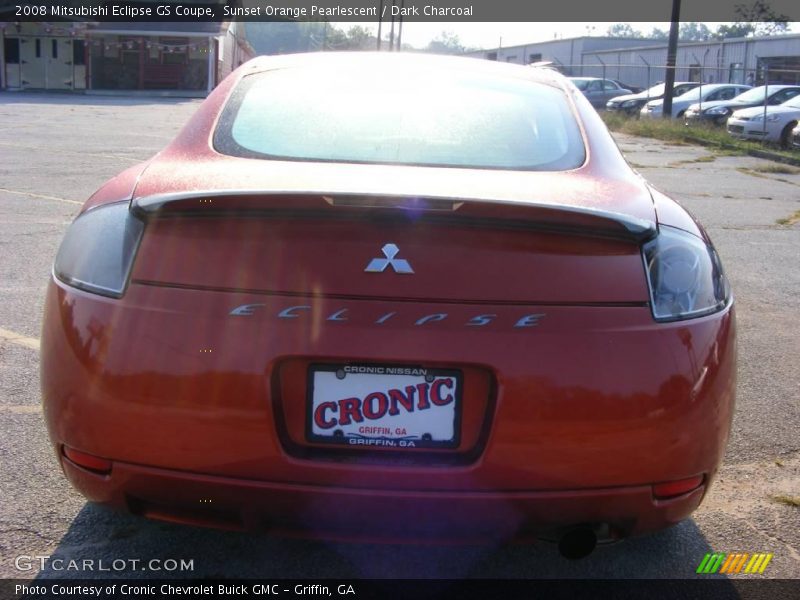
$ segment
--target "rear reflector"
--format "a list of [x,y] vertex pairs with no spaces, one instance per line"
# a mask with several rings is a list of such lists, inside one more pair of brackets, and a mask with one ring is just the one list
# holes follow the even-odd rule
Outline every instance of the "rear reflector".
[[653,485],[653,494],[655,499],[661,500],[680,496],[694,490],[702,485],[705,478],[701,475],[690,478],[670,482],[666,482]]
[[63,454],[67,459],[78,466],[98,474],[107,474],[111,472],[112,466],[112,461],[101,458],[63,446]]

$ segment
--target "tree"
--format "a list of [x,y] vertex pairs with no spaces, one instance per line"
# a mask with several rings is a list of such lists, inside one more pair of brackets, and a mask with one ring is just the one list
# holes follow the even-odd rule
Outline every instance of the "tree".
[[735,12],[738,17],[737,23],[749,23],[753,28],[752,35],[757,36],[764,36],[785,33],[788,31],[788,16],[777,13],[763,0],[755,0],[751,6],[740,4],[736,6]]
[[628,23],[616,23],[608,28],[606,34],[608,37],[635,38],[642,37],[642,33],[640,31],[636,30]]
[[747,37],[752,35],[755,29],[753,23],[735,23],[731,25],[720,25],[715,32],[715,38],[721,39]]
[[686,41],[705,41],[712,38],[712,31],[703,23],[691,22],[681,23],[679,30],[679,39]]
[[652,39],[660,40],[664,40],[668,39],[668,32],[664,30],[654,27],[645,37]]
[[359,25],[351,26],[347,31],[347,37],[349,49],[373,49],[375,45],[376,39],[369,29]]
[[426,51],[441,54],[460,54],[465,52],[469,49],[462,44],[458,35],[450,31],[443,31],[426,46]]
[[776,35],[788,32],[788,17],[773,10],[768,3],[763,0],[755,0],[752,5],[740,4],[736,5],[735,12],[738,20],[731,25],[720,25],[715,33],[716,38],[726,38]]

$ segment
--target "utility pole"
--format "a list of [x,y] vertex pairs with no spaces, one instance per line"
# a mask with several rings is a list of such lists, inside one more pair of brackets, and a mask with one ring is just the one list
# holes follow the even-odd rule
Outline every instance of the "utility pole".
[[384,0],[380,0],[380,4],[378,12],[378,20],[377,39],[376,50],[379,51],[381,50],[382,21],[383,5]]
[[675,76],[675,70],[680,20],[680,4],[681,0],[673,0],[671,15],[671,21],[668,44],[667,61],[665,79],[665,94],[663,104],[662,118],[669,119],[672,117],[672,110]]
[[390,52],[394,50],[395,28],[395,21],[394,12],[395,4],[396,0],[392,0],[392,4],[391,25],[390,29],[389,50]]
[[400,5],[400,13],[398,21],[397,49],[397,51],[401,51],[402,40],[403,20],[403,16],[404,4],[405,0],[401,0]]

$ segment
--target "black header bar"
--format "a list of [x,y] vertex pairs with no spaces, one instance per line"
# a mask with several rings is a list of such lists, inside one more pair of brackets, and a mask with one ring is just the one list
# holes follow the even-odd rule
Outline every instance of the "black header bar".
[[[251,21],[323,21],[368,22],[389,21],[394,16],[409,22],[669,22],[672,0],[390,0],[220,0],[216,3],[212,0],[0,0],[0,19],[7,22],[95,21],[103,22],[192,21],[196,22],[232,20]],[[746,0],[705,0],[694,2],[682,2],[681,21],[733,22],[742,19],[736,7],[751,4]],[[767,4],[774,14],[791,21],[800,20],[800,3],[796,0],[768,0]]]

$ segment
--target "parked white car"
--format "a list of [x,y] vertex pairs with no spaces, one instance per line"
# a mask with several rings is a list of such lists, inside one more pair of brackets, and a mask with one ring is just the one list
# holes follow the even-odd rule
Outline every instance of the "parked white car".
[[[736,84],[705,84],[689,91],[680,96],[673,98],[671,117],[680,119],[691,104],[706,102],[729,100],[750,89],[752,86]],[[646,103],[639,115],[645,118],[661,118],[663,111],[663,98]]]
[[780,144],[785,147],[789,147],[791,143],[791,132],[800,120],[800,96],[796,96],[777,106],[768,106],[765,112],[763,106],[738,110],[733,113],[727,122],[727,130],[730,135],[741,139],[764,140]]

